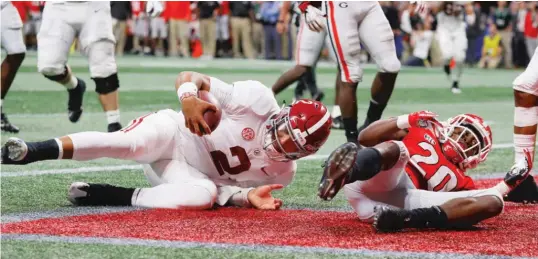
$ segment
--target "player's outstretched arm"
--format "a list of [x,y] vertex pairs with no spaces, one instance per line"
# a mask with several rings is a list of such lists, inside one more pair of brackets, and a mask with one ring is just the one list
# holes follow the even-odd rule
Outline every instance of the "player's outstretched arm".
[[399,116],[395,118],[391,118],[374,122],[360,133],[359,138],[359,143],[363,146],[370,147],[389,140],[400,140],[407,135],[407,129],[411,127],[428,127],[428,121],[436,122],[435,117],[437,116],[435,113],[427,111],[419,111],[412,113]]

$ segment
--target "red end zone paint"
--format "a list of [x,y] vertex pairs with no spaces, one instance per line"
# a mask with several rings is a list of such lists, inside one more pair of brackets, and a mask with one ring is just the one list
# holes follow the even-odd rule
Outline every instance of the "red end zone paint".
[[152,210],[110,214],[63,217],[7,224],[2,224],[2,233],[46,234],[48,235],[147,239],[246,244],[305,246],[400,251],[467,253],[501,255],[538,256],[538,206],[522,206],[508,204],[503,215],[480,224],[481,229],[473,231],[414,231],[392,234],[375,234],[370,226],[359,222],[353,213],[298,210],[287,210],[266,212],[249,209],[241,209],[227,208],[210,211]]

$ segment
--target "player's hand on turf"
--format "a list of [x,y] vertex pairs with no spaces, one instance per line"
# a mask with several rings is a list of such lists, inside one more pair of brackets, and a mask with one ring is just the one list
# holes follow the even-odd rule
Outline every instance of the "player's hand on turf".
[[185,119],[185,126],[194,134],[201,136],[205,134],[210,134],[211,130],[204,119],[203,115],[206,111],[211,110],[215,112],[217,111],[217,107],[210,103],[204,101],[194,96],[193,96],[182,99],[182,111],[184,115]]
[[512,189],[518,186],[521,182],[527,178],[530,173],[533,166],[533,158],[531,152],[525,148],[524,153],[524,157],[515,163],[505,176],[504,181],[508,186]]
[[423,110],[425,111],[420,111],[412,113],[408,115],[408,119],[409,127],[417,127],[424,128],[429,126],[429,122],[434,123],[432,124],[440,125],[436,118],[438,115],[430,111]]
[[161,15],[161,14],[164,10],[164,4],[160,1],[147,1],[146,6],[146,13],[151,17],[157,17]]
[[324,30],[325,19],[326,15],[322,11],[317,8],[313,6],[309,5],[304,13],[305,17],[305,21],[311,31],[320,32]]
[[284,185],[278,184],[272,184],[270,185],[263,185],[249,191],[248,195],[248,199],[250,203],[254,208],[262,210],[278,210],[282,205],[282,200],[272,197],[271,193],[272,191],[282,189]]

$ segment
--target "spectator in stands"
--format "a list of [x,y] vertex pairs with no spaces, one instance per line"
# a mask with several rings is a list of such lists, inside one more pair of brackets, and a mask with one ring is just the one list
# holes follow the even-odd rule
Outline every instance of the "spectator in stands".
[[253,49],[256,57],[262,59],[264,58],[265,48],[265,44],[263,26],[261,19],[261,15],[260,11],[263,1],[253,1],[253,12],[254,16],[252,24],[252,37]]
[[229,57],[231,49],[230,39],[229,24],[230,9],[229,5],[229,1],[223,1],[220,3],[219,12],[217,18],[216,24],[217,28],[217,56],[220,57],[224,56]]
[[402,44],[402,40],[400,28],[400,22],[398,12],[399,12],[397,7],[398,3],[396,2],[384,1],[380,3],[387,19],[388,19],[390,25],[393,31],[397,54],[398,58],[401,58],[402,54],[403,47]]
[[233,42],[232,45],[234,56],[235,58],[241,57],[239,49],[240,49],[240,39],[241,41],[241,48],[242,46],[244,56],[250,59],[254,59],[254,54],[252,40],[252,23],[255,19],[254,20],[254,15],[252,3],[247,1],[230,1],[231,20],[231,24],[232,38]]
[[493,69],[497,68],[502,58],[503,54],[503,50],[502,37],[498,31],[495,23],[491,23],[489,26],[489,30],[488,34],[484,38],[484,42],[482,50],[482,56],[480,60],[478,65],[480,68],[484,68]]
[[520,67],[526,67],[529,60],[526,47],[524,31],[525,29],[525,19],[527,11],[526,4],[525,2],[512,2],[511,7],[514,19],[513,20],[513,29],[514,33],[513,44],[513,62],[515,66]]
[[131,3],[124,1],[111,1],[110,3],[111,7],[111,11],[113,31],[116,41],[116,56],[123,56],[126,40],[127,19],[131,17]]
[[482,31],[480,27],[480,14],[474,7],[472,3],[466,3],[465,6],[465,21],[467,26],[466,31],[468,42],[468,46],[466,56],[466,63],[470,65],[475,65],[478,61],[478,57],[476,53],[480,47],[479,41],[482,37]]
[[525,28],[524,32],[526,40],[527,51],[528,57],[532,57],[535,50],[538,46],[538,12],[536,2],[529,2],[527,12],[525,19]]
[[179,44],[180,54],[184,57],[190,57],[190,43],[189,39],[190,35],[189,23],[192,14],[191,9],[192,9],[190,1],[166,1],[165,12],[169,21],[169,26],[170,34],[168,38],[169,48],[169,56],[178,56],[178,38],[179,40]]
[[261,18],[263,25],[264,29],[265,41],[265,59],[275,59],[282,60],[282,50],[281,39],[280,35],[276,32],[276,25],[279,17],[280,11],[280,3],[273,1],[268,1],[262,3],[260,11],[261,13]]
[[411,15],[414,11],[415,6],[417,5],[409,4],[408,4],[406,9],[403,10],[401,16],[400,22],[401,22],[400,26],[403,38],[402,42],[403,46],[403,49],[402,60],[407,60],[412,54],[412,47],[410,43],[410,39],[413,29],[412,23],[411,20]]
[[218,13],[219,3],[216,1],[200,1],[197,3],[198,15],[200,23],[200,37],[202,44],[203,54],[204,52],[203,58],[208,59],[212,59],[215,57],[216,45],[216,21]]
[[416,30],[412,31],[410,39],[410,45],[413,50],[412,54],[405,63],[405,65],[410,66],[429,66],[427,60],[434,34],[431,30],[430,22],[422,23],[424,22],[418,22],[416,25]]
[[[144,54],[148,54],[152,51],[149,45],[149,27],[148,18],[145,13],[145,1],[131,1],[131,7],[133,26],[133,48],[132,53],[137,54],[143,51]],[[143,43],[143,49],[140,44],[140,43],[141,39]]]
[[[164,12],[159,15],[161,16],[155,17],[151,17],[150,20],[151,41],[152,49],[153,54],[161,53],[165,53],[164,46],[164,41],[168,36],[167,23],[167,19],[168,9],[165,8]],[[170,1],[165,3],[171,3]],[[170,40],[169,43],[170,46]]]
[[507,7],[506,1],[498,1],[497,9],[494,13],[493,18],[494,16],[494,22],[501,37],[502,38],[504,63],[505,68],[513,68],[512,57],[512,48],[511,48],[513,33],[512,26],[512,20],[513,18],[511,12]]

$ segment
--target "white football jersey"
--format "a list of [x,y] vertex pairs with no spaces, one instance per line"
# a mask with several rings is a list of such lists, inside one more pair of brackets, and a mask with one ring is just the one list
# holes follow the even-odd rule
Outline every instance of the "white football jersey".
[[441,11],[437,15],[437,23],[438,21],[437,28],[438,30],[442,30],[453,33],[461,33],[461,32],[465,33],[465,25],[466,27],[463,16],[464,17],[463,13],[457,16],[452,15],[448,15]]
[[278,113],[280,109],[271,90],[258,81],[241,81],[229,84],[212,77],[210,91],[220,102],[222,113],[222,118],[218,128],[209,135],[199,137],[191,133],[184,127],[180,128],[184,136],[183,151],[187,163],[206,175],[217,184],[232,185],[243,187],[258,186],[253,182],[265,182],[274,180],[280,177],[291,177],[296,168],[295,161],[283,162],[278,162],[270,159],[263,150],[265,134],[267,130],[266,124],[271,116]]

